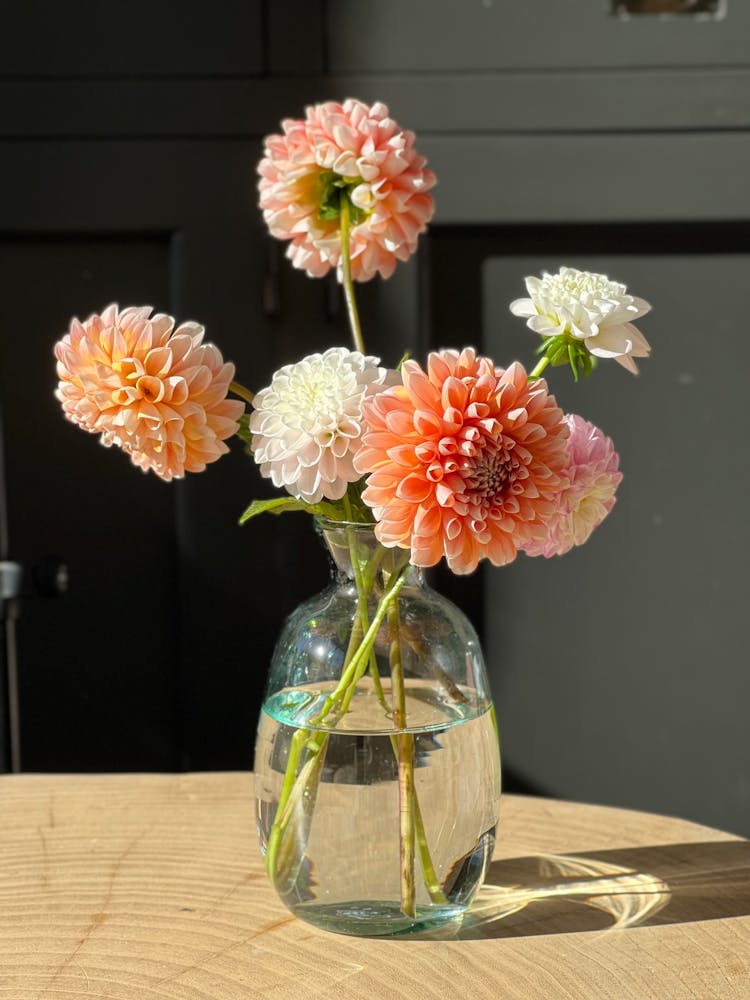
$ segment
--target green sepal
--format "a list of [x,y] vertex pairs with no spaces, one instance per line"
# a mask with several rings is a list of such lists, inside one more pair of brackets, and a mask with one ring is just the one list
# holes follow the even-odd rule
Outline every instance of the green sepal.
[[575,380],[578,381],[579,373],[586,377],[591,374],[595,365],[595,359],[590,353],[584,344],[578,340],[574,340],[569,343],[568,352],[568,360]]
[[341,210],[341,198],[346,197],[349,201],[349,214],[351,226],[358,225],[366,219],[368,214],[353,203],[350,197],[350,192],[359,182],[359,178],[353,182],[330,171],[326,171],[320,177],[321,192],[319,201],[320,207],[318,213],[319,218],[324,221],[335,221],[339,219]]
[[575,381],[578,382],[578,356],[574,345],[571,342],[568,346],[568,354],[570,365],[573,375]]
[[327,203],[322,205],[319,214],[319,218],[324,221],[333,221],[338,220],[340,213],[338,205],[334,206],[332,203]]
[[536,353],[540,356],[545,356],[549,357],[551,362],[554,363],[554,358],[559,357],[560,351],[567,351],[567,343],[568,339],[565,334],[560,334],[544,338]]
[[585,377],[591,374],[595,366],[596,362],[582,341],[564,333],[545,338],[536,353],[541,356],[546,357],[552,367],[569,366],[577,382],[581,374]]
[[569,346],[564,342],[557,345],[554,349],[549,351],[547,356],[548,356],[553,367],[558,367],[568,363],[569,353]]
[[584,377],[588,377],[596,367],[597,363],[597,359],[587,351],[585,355],[582,358],[582,372]]

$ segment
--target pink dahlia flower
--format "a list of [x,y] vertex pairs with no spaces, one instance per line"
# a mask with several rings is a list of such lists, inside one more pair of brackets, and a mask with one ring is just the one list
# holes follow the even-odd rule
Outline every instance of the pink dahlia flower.
[[426,372],[413,360],[402,365],[403,384],[389,389],[365,402],[366,430],[354,466],[369,478],[362,498],[374,510],[377,537],[385,545],[411,549],[411,562],[420,566],[433,566],[444,556],[454,573],[471,573],[483,557],[500,566],[513,560],[523,542],[543,534],[545,521],[552,514],[566,461],[567,424],[543,380],[529,382],[524,368],[516,362],[506,370],[496,369],[489,359],[476,356],[472,349],[431,353]]
[[360,477],[354,468],[353,459],[360,445],[363,423],[363,405],[366,398],[397,379],[397,373],[379,366],[378,359],[337,346],[281,368],[273,376],[271,385],[256,393],[253,402],[254,410],[250,419],[253,453],[262,475],[271,479],[274,485],[313,505],[323,499],[336,500],[343,498],[349,484]]
[[385,279],[392,274],[397,260],[403,261],[416,251],[418,236],[424,232],[434,210],[433,199],[427,192],[436,184],[435,177],[414,149],[414,133],[404,130],[389,116],[387,107],[380,102],[371,106],[349,98],[343,105],[333,102],[307,107],[305,120],[283,120],[283,134],[267,136],[259,167],[260,206],[272,236],[291,241],[286,254],[296,267],[306,270],[309,275],[318,278],[339,265],[341,256],[338,198],[348,197],[352,223],[350,237],[352,276],[357,281],[369,281],[377,272]]
[[530,540],[522,546],[527,555],[548,557],[565,554],[572,548],[583,544],[614,506],[616,492],[623,475],[618,471],[619,457],[610,438],[594,425],[577,415],[572,414],[564,417],[571,431],[567,442],[568,458],[566,473],[567,483],[559,494],[557,508],[548,523],[546,537]]
[[226,398],[235,367],[223,361],[220,351],[212,344],[202,344],[204,328],[194,323],[184,323],[173,332],[174,319],[164,314],[151,315],[151,307],[129,307],[120,312],[115,304],[108,306],[101,315],[93,315],[83,323],[74,318],[69,331],[55,346],[59,384],[56,393],[66,416],[85,430],[100,434],[104,446],[119,445],[144,472],[151,469],[164,480],[183,477],[185,472],[197,472],[229,450],[223,442],[237,431],[244,404]]

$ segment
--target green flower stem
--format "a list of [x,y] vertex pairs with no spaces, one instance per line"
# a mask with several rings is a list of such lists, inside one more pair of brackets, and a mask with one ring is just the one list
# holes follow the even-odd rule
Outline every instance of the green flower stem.
[[[381,598],[373,622],[368,622],[367,598],[373,588],[383,554],[381,549],[363,566],[356,551],[354,532],[349,539],[353,570],[358,591],[358,608],[346,652],[341,680],[312,721],[318,725],[335,709],[337,714],[327,723],[334,727],[347,710],[361,678],[369,667],[379,701],[386,711],[392,712],[385,698],[374,654],[374,641],[386,614],[397,629],[402,627],[398,613],[397,596],[406,579],[406,563],[395,567],[390,577],[391,584]],[[274,884],[281,872],[286,872],[296,857],[297,839],[283,836],[291,820],[302,822],[313,813],[329,734],[325,732],[312,732],[310,728],[296,731],[293,736],[276,814],[267,845],[265,865]],[[399,786],[409,807],[400,811],[400,840],[408,845],[405,870],[408,874],[405,906],[413,908],[415,847],[418,852],[426,888],[433,902],[445,905],[446,898],[441,888],[432,862],[414,782],[413,737],[410,733],[390,736],[391,747],[399,764]],[[397,663],[395,689],[401,689],[402,719],[406,722],[405,699],[399,646],[398,653],[391,647]],[[307,758],[300,768],[303,755]]]
[[399,806],[400,828],[401,886],[401,910],[407,916],[412,918],[416,917],[415,892],[415,847],[416,843],[414,809],[414,737],[412,733],[401,733],[398,738],[399,746]]
[[[277,871],[277,862],[282,834],[293,812],[294,805],[305,790],[312,776],[316,784],[320,773],[312,763],[320,754],[327,742],[329,733],[325,732],[310,733],[312,728],[325,722],[334,707],[338,708],[337,715],[328,723],[334,727],[348,706],[358,683],[367,668],[369,655],[373,647],[378,632],[391,606],[406,581],[406,573],[403,568],[395,576],[380,600],[372,621],[360,641],[354,637],[358,628],[353,629],[347,656],[358,640],[358,646],[351,656],[334,691],[326,698],[321,709],[312,720],[308,728],[298,730],[292,738],[284,779],[274,820],[269,837],[265,858],[265,865],[271,881],[275,883]],[[304,749],[310,756],[298,775],[297,770]]]
[[389,715],[391,710],[386,700],[376,660],[372,655],[369,668],[377,698],[386,715]]
[[528,376],[528,380],[533,380],[538,379],[546,368],[551,363],[548,355],[542,356],[537,364]]
[[383,595],[379,602],[375,615],[360,644],[336,689],[327,699],[317,719],[324,719],[331,709],[326,707],[331,701],[331,707],[345,695],[350,687],[354,687],[364,673],[368,663],[369,653],[373,646],[380,627],[406,581],[406,573],[403,567],[398,573],[394,574],[395,578]]
[[412,918],[416,915],[415,900],[415,847],[416,843],[414,805],[414,735],[406,731],[407,719],[400,632],[400,616],[397,602],[392,602],[388,610],[390,641],[390,656],[394,727],[399,731],[397,736],[398,750],[397,754],[398,762],[401,901],[402,913]]
[[[279,864],[278,858],[282,844],[281,838],[304,793],[308,808],[313,809],[319,778],[329,734],[324,732],[311,733],[310,729],[299,729],[292,737],[285,775],[273,824],[269,837],[265,859],[266,868],[274,884]],[[362,638],[363,632],[361,622],[357,618],[352,629],[345,658],[345,665],[349,664]],[[323,716],[328,713],[335,702],[336,691],[325,702],[323,708],[312,722],[320,722]],[[304,750],[308,754],[307,759],[298,774],[298,767]],[[334,726],[346,709],[342,707],[333,722]]]
[[[311,815],[315,807],[315,799],[317,795],[321,769],[325,758],[325,751],[328,740],[328,733],[316,733],[315,741],[300,741],[301,747],[310,750],[312,755],[306,760],[293,785],[287,797],[287,803],[283,813],[279,818],[279,838],[287,827],[292,816],[302,807]],[[299,760],[300,749],[296,753],[296,759]]]
[[[424,826],[413,777],[413,737],[412,739],[412,752],[411,781],[415,826],[416,842],[419,852],[426,888],[434,903],[446,904],[447,900],[441,888],[435,871],[425,833]],[[360,604],[360,620],[367,620],[367,597],[373,584],[372,572],[376,571],[382,557],[381,549],[366,567],[363,574],[352,549],[352,564],[360,598],[365,597],[364,602]],[[371,649],[369,667],[379,701],[386,710],[391,712],[386,702],[374,653]],[[399,762],[399,738],[393,735],[390,740],[395,757]],[[397,627],[401,629],[397,600],[389,609],[389,617],[394,611],[397,619]],[[346,706],[347,708],[356,685],[352,685]],[[404,722],[406,722],[405,701],[404,695]],[[346,708],[342,705],[340,715],[344,714]],[[405,565],[401,565],[400,572],[406,569]],[[402,668],[399,675],[403,678]],[[400,665],[400,647],[398,656]]]
[[[416,840],[426,887],[433,902],[443,904],[447,902],[436,875],[425,833],[423,821],[415,786],[413,798],[416,833]],[[381,558],[370,560],[375,566],[368,564],[363,571],[357,556],[355,535],[351,528],[347,528],[352,566],[358,595],[359,618],[365,628],[368,620],[367,599],[374,582],[373,568],[376,572]],[[391,714],[391,709],[386,701],[374,651],[370,651],[369,670],[379,702],[387,714]],[[399,761],[399,743],[397,737],[391,735],[390,740],[396,761]],[[347,494],[343,499],[345,513],[348,521],[352,519],[351,505]],[[382,556],[382,551],[375,554]],[[342,715],[345,710],[342,705]]]
[[365,354],[365,349],[355,297],[351,271],[350,238],[350,207],[347,194],[343,191],[340,197],[340,228],[342,280],[350,327],[355,349]]
[[[299,729],[292,737],[284,779],[274,820],[269,837],[265,858],[265,865],[273,883],[278,867],[277,858],[281,843],[281,836],[292,814],[295,802],[303,791],[308,791],[308,801],[313,803],[317,788],[317,780],[319,776],[319,768],[309,768],[310,761],[319,759],[321,764],[324,756],[323,752],[327,744],[328,734],[319,732],[312,735],[308,729]],[[354,623],[350,636],[344,662],[345,669],[351,660],[363,634],[361,622],[358,617]],[[297,770],[303,750],[307,750],[310,756],[298,775]],[[313,778],[313,787],[308,789],[307,784],[309,778]],[[324,704],[324,711],[329,704],[330,697]],[[314,721],[318,721],[322,717],[320,712]]]
[[[425,833],[423,821],[415,784],[413,784],[413,800],[416,829],[416,841],[419,852],[426,888],[434,903],[446,904],[447,900],[441,888],[435,871]],[[372,677],[378,699],[387,714],[392,714],[391,710],[386,701],[374,653],[371,653],[370,664],[370,673]],[[390,740],[395,759],[399,761],[399,742],[397,737],[391,735]],[[360,591],[358,586],[358,593],[369,593],[369,589],[372,585],[372,579],[370,579],[367,591]],[[375,555],[381,557],[377,559],[376,568],[382,557],[382,548]],[[367,616],[367,603],[365,599],[363,614]],[[348,498],[345,498],[345,509],[350,510],[348,506]],[[400,632],[404,629],[399,619],[398,625]],[[398,615],[397,602],[395,606]],[[355,569],[355,580],[357,574]]]
[[253,402],[254,396],[252,392],[240,383],[236,381],[231,381],[229,388],[233,393],[241,398],[251,406]]
[[[426,888],[433,902],[440,904],[447,904],[447,898],[441,888],[432,860],[427,839],[415,784],[414,789],[414,809],[416,833],[416,843],[419,853]],[[398,762],[398,737],[391,735],[390,741],[394,755]]]
[[436,663],[431,655],[429,645],[421,634],[416,633],[408,624],[402,623],[401,628],[402,637],[414,652],[423,668],[439,681],[446,688],[447,692],[456,703],[466,704],[469,700],[453,679]]
[[416,831],[416,838],[425,885],[432,901],[439,904],[446,904],[448,900],[441,888],[431,857],[427,840],[421,811],[415,787],[414,794],[414,808]]
[[[297,777],[297,768],[303,747],[309,734],[307,730],[298,730],[292,738],[283,785],[273,825],[269,835],[264,861],[265,867],[273,885],[275,885],[278,871],[278,857],[281,844],[281,837],[291,815],[294,803],[305,790],[306,776],[303,769]],[[316,750],[316,757],[322,748],[322,741]],[[292,796],[295,785],[298,789],[297,794]]]
[[[364,574],[358,556],[355,533],[349,524],[346,529],[354,578],[357,594],[359,616],[363,630],[369,626],[368,599],[374,583],[375,572],[380,560],[375,564],[374,570],[367,563]],[[373,648],[369,656],[369,670],[378,700],[386,714],[389,710],[384,694]],[[347,492],[343,498],[344,511],[348,522],[352,522],[353,518],[350,499]]]

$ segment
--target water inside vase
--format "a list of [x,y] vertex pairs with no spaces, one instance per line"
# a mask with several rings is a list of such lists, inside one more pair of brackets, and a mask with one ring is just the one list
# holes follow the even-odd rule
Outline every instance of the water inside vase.
[[[416,916],[401,913],[400,889],[399,804],[397,749],[400,732],[391,727],[373,688],[363,683],[336,728],[322,731],[311,725],[327,692],[326,685],[283,690],[266,701],[259,726],[255,761],[257,818],[261,848],[266,851],[295,734],[305,728],[307,739],[323,741],[322,751],[312,760],[302,755],[297,773],[309,768],[296,783],[278,853],[275,886],[285,904],[299,917],[329,929],[356,934],[391,934],[431,927],[461,918],[482,880],[493,850],[500,791],[497,737],[491,706],[465,689],[461,701],[432,685],[415,681],[407,683],[406,716],[414,743],[414,779],[418,814],[415,870]],[[384,680],[386,700],[391,696]]]

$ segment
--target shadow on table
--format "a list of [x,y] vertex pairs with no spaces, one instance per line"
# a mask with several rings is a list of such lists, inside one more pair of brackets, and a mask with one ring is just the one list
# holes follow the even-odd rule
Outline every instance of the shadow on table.
[[455,936],[460,939],[514,937],[602,930],[647,925],[660,925],[750,915],[750,841],[724,841],[718,842],[678,844],[597,852],[586,855],[542,855],[492,862],[484,886]]

